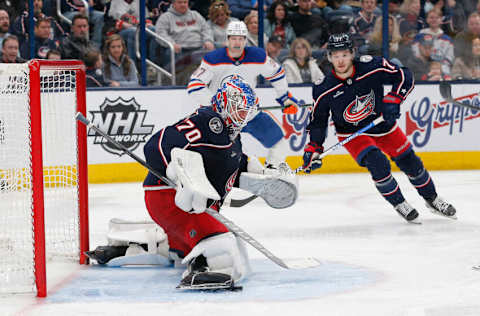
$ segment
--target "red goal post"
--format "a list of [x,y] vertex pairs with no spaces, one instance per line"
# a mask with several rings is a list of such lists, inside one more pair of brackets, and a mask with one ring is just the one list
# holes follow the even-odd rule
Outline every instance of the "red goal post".
[[25,64],[0,64],[0,214],[0,252],[0,293],[37,292],[37,296],[44,297],[47,293],[47,261],[62,259],[77,260],[81,264],[87,263],[84,253],[89,248],[88,217],[88,190],[86,128],[75,120],[75,115],[78,111],[86,115],[86,96],[85,67],[81,61],[67,60],[33,60]]

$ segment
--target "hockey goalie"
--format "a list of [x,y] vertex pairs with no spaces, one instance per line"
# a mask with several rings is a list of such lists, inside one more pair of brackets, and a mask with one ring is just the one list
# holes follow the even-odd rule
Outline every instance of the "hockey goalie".
[[250,271],[248,256],[244,244],[221,223],[204,211],[208,208],[218,211],[234,185],[261,197],[273,208],[285,208],[294,204],[297,198],[297,182],[294,174],[286,164],[277,169],[267,169],[255,158],[249,159],[242,151],[240,131],[258,112],[258,100],[252,88],[239,76],[231,76],[226,79],[212,99],[211,106],[199,108],[196,112],[154,134],[144,147],[146,161],[155,170],[175,183],[175,189],[169,186],[150,172],[144,182],[146,207],[154,223],[131,223],[115,219],[110,222],[107,245],[88,252],[88,256],[101,264],[151,264],[164,257],[187,266],[177,289],[235,289],[234,284],[244,278]]

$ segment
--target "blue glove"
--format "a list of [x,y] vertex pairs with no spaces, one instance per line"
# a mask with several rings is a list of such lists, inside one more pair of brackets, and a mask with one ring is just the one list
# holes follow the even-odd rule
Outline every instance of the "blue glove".
[[298,107],[299,101],[291,95],[291,93],[287,91],[287,92],[278,98],[276,98],[276,101],[283,107],[282,112],[286,114],[296,114],[298,111]]
[[322,165],[322,160],[319,156],[323,153],[323,146],[318,146],[315,142],[311,142],[306,145],[306,146],[304,150],[303,161],[304,162],[303,167],[302,165],[304,173],[309,173],[314,170],[320,168]]
[[383,116],[385,121],[389,121],[390,122],[394,121],[399,118],[400,118],[400,105],[403,100],[402,96],[396,94],[392,92],[391,92],[384,96],[383,101],[383,110],[382,114]]

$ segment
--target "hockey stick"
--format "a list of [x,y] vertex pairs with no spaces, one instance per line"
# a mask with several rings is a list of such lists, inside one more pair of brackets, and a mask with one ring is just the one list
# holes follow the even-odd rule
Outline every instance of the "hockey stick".
[[463,103],[460,102],[453,99],[451,92],[451,87],[450,83],[444,81],[440,82],[439,87],[440,93],[443,99],[444,99],[448,102],[453,104],[457,106],[469,108],[475,110],[480,111],[480,107],[477,107],[469,104]]
[[[367,125],[356,132],[352,134],[342,141],[341,141],[330,147],[319,156],[320,160],[326,156],[332,152],[363,133],[373,127],[379,124],[384,121],[383,116],[381,116],[376,119]],[[235,207],[241,207],[246,205],[259,196],[253,195],[247,198],[239,200],[233,200],[230,202],[230,206]],[[303,166],[301,166],[292,171],[296,174],[304,170]]]
[[[318,158],[322,159],[329,154],[340,147],[362,134],[371,128],[383,122],[384,122],[383,116],[381,116],[376,119],[364,127],[349,136],[343,140],[333,145],[326,150],[321,154],[320,154]],[[295,174],[296,173],[303,171],[303,166],[301,166],[294,170]]]
[[[277,106],[273,106],[259,107],[259,110],[266,110],[283,109],[284,107],[285,106],[278,105]],[[297,104],[298,107],[309,107],[313,106],[313,104]]]
[[[319,265],[321,263],[316,259],[312,258],[292,260],[288,264],[283,260],[277,257],[251,236],[238,226],[215,210],[208,208],[205,212],[219,221],[233,233],[256,249],[276,264],[287,269],[298,269],[314,267]],[[145,161],[136,155],[123,145],[115,140],[87,119],[82,113],[78,112],[75,118],[102,136],[108,141],[124,152],[151,172],[169,186],[175,188],[176,184],[168,178],[163,176],[154,169]]]

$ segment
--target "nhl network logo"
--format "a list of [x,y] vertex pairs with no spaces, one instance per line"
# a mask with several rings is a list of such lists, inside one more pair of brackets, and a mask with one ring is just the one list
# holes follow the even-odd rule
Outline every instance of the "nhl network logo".
[[[92,123],[104,131],[110,136],[133,152],[141,143],[146,142],[146,138],[152,133],[155,125],[143,125],[147,112],[146,110],[140,110],[140,106],[133,97],[127,101],[119,97],[115,100],[105,99],[102,105],[100,105],[100,111],[90,111],[92,118]],[[125,153],[109,142],[102,136],[98,135],[93,129],[89,129],[88,137],[94,137],[94,144],[100,144],[107,152],[121,156]]]

